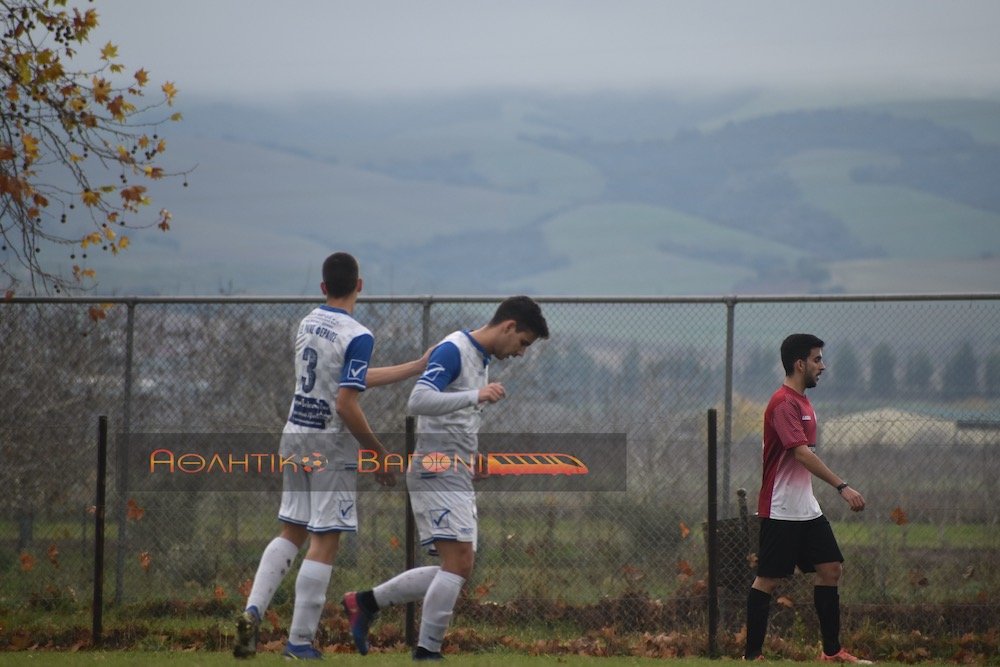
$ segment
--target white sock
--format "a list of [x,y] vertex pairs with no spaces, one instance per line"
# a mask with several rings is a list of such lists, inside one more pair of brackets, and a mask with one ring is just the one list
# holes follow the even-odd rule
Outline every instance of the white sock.
[[423,602],[422,613],[418,645],[429,651],[440,652],[444,636],[453,614],[453,609],[465,580],[461,576],[439,569],[428,588]]
[[307,559],[302,562],[296,581],[293,616],[289,632],[289,643],[300,645],[311,644],[315,636],[326,599],[326,593],[332,573],[332,565]]
[[261,558],[246,605],[246,610],[255,607],[259,617],[263,616],[286,573],[290,570],[299,549],[290,541],[280,536],[274,538],[266,547]]
[[419,600],[423,598],[440,567],[436,566],[426,566],[408,570],[377,586],[372,589],[376,602],[380,609],[391,605],[405,603]]

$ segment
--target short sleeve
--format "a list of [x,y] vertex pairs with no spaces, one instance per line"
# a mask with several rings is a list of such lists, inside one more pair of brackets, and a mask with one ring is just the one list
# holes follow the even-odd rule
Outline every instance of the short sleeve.
[[816,444],[810,443],[805,431],[802,421],[803,416],[800,409],[794,402],[786,400],[776,405],[772,417],[772,425],[784,449],[789,449],[803,445]]
[[339,386],[353,388],[363,392],[366,388],[366,377],[374,345],[374,337],[369,333],[364,333],[352,339],[346,349]]
[[432,387],[439,391],[443,391],[461,372],[461,355],[457,346],[449,340],[438,345],[430,355],[426,369],[417,382]]

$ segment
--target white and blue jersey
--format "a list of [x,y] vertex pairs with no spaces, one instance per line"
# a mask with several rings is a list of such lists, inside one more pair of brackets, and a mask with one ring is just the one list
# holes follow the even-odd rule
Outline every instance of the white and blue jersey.
[[318,432],[339,433],[344,429],[335,411],[337,393],[340,387],[347,387],[362,391],[366,390],[366,377],[374,344],[374,338],[370,331],[355,320],[347,311],[325,305],[316,308],[301,321],[296,335],[295,348],[296,386],[284,433],[314,433]]
[[[478,435],[482,418],[478,398],[479,390],[487,385],[490,356],[467,330],[451,333],[432,351],[425,371],[419,379],[411,394],[409,406],[411,411],[418,416],[416,454],[439,451],[460,456],[467,461],[478,453]],[[444,393],[449,396],[426,396],[427,391]],[[428,401],[422,400],[421,393],[424,399],[434,398],[433,405],[424,408]]]

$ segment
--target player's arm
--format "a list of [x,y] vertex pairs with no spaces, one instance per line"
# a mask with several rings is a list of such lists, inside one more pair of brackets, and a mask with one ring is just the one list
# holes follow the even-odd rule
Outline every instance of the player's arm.
[[367,386],[374,387],[395,383],[419,375],[424,372],[430,355],[431,347],[418,359],[392,366],[372,368],[367,371]]
[[408,403],[408,411],[413,415],[438,416],[476,405],[481,402],[495,402],[504,397],[503,387],[498,383],[492,383],[481,389],[448,392],[444,391],[461,373],[461,356],[457,346],[450,342],[444,342],[435,347],[431,352],[426,369],[412,390]]
[[[845,483],[843,479],[834,473],[818,456],[808,445],[804,444],[793,448],[795,459],[814,475],[836,488]],[[850,486],[846,486],[839,493],[850,506],[853,511],[860,511],[864,509],[865,501],[862,495]]]
[[[384,461],[388,452],[373,432],[362,409],[358,400],[360,390],[348,387],[339,387],[336,402],[336,412],[348,429],[359,443],[359,450],[375,451],[378,461]],[[393,486],[395,482],[395,476],[381,467],[375,474],[377,481],[384,486]]]

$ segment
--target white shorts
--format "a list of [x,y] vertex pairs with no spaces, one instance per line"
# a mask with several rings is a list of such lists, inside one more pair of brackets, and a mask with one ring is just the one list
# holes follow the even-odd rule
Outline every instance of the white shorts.
[[408,479],[410,500],[421,545],[432,549],[435,540],[470,542],[475,550],[477,545],[478,533],[478,525],[475,492],[471,490],[423,490],[427,487],[412,479]]
[[[311,471],[305,470],[298,455],[290,445],[291,438],[283,438],[281,450],[283,456],[293,456],[297,466],[286,465],[282,467],[283,485],[281,503],[278,516],[281,521],[306,527],[309,532],[317,533],[332,532],[357,532],[356,488],[357,484],[357,458],[348,459],[334,455],[329,460],[322,454]],[[312,446],[313,450],[326,448]]]

